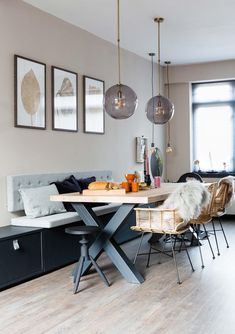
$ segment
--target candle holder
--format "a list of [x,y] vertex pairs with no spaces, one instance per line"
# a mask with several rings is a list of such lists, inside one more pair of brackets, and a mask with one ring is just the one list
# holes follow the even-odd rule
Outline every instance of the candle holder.
[[147,185],[148,186],[152,185],[151,184],[151,180],[150,175],[145,173],[144,177],[144,181]]

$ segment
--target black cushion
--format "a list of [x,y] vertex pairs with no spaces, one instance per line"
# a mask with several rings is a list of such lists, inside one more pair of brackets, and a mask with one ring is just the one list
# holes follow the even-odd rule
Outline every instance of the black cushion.
[[[67,193],[78,192],[82,192],[82,190],[78,181],[72,174],[70,177],[62,181],[53,182],[56,186],[60,194]],[[71,204],[67,202],[63,202],[64,205],[66,210],[72,212],[70,211],[75,211],[75,210]]]
[[96,181],[96,177],[94,176],[90,177],[77,179],[78,182],[80,187],[82,190],[87,189],[88,189],[88,187],[91,182],[95,182]]

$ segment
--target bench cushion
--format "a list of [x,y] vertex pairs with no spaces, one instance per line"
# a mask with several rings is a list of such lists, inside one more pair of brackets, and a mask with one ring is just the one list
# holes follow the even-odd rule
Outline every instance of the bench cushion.
[[[67,212],[63,213],[60,213],[52,215],[35,218],[31,218],[27,216],[25,216],[14,218],[11,219],[11,225],[17,226],[34,227],[47,228],[51,228],[68,224],[79,221],[81,221],[81,219],[77,213],[75,212]],[[111,213],[118,211],[117,210],[120,206],[120,204],[110,204],[102,206],[96,207],[93,209],[95,213],[99,216]]]

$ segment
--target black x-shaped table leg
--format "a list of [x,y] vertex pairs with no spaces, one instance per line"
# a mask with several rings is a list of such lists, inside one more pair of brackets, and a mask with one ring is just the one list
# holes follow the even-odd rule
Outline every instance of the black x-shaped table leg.
[[[89,249],[89,254],[96,260],[104,250],[109,257],[120,272],[127,281],[131,283],[141,283],[145,280],[137,270],[134,265],[115,241],[112,237],[124,222],[126,218],[130,215],[136,204],[122,204],[106,225],[105,228],[102,223],[91,208],[90,204],[82,203],[71,203],[79,215],[86,225],[99,226],[101,229],[101,233],[97,237]],[[85,262],[83,269],[83,274],[88,271],[91,266],[91,262]]]

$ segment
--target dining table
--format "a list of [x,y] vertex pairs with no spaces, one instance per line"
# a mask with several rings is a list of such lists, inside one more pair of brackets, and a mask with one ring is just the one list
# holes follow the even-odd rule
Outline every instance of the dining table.
[[[115,192],[107,191],[103,195],[93,192],[84,194],[80,193],[69,193],[49,196],[51,201],[70,202],[86,226],[98,226],[101,232],[97,236],[89,248],[89,253],[96,261],[103,251],[105,252],[122,275],[129,283],[143,283],[144,279],[133,263],[128,257],[120,246],[116,242],[113,237],[119,228],[124,224],[126,220],[133,211],[135,207],[142,205],[150,205],[164,201],[179,185],[179,183],[161,183],[160,188],[155,188],[140,190],[137,192],[129,192],[122,194],[115,194]],[[106,224],[103,223],[101,217],[98,217],[92,207],[92,203],[102,203],[106,204],[113,203],[119,203],[120,205],[114,214]],[[87,273],[92,264],[88,261],[84,263],[83,274]]]

